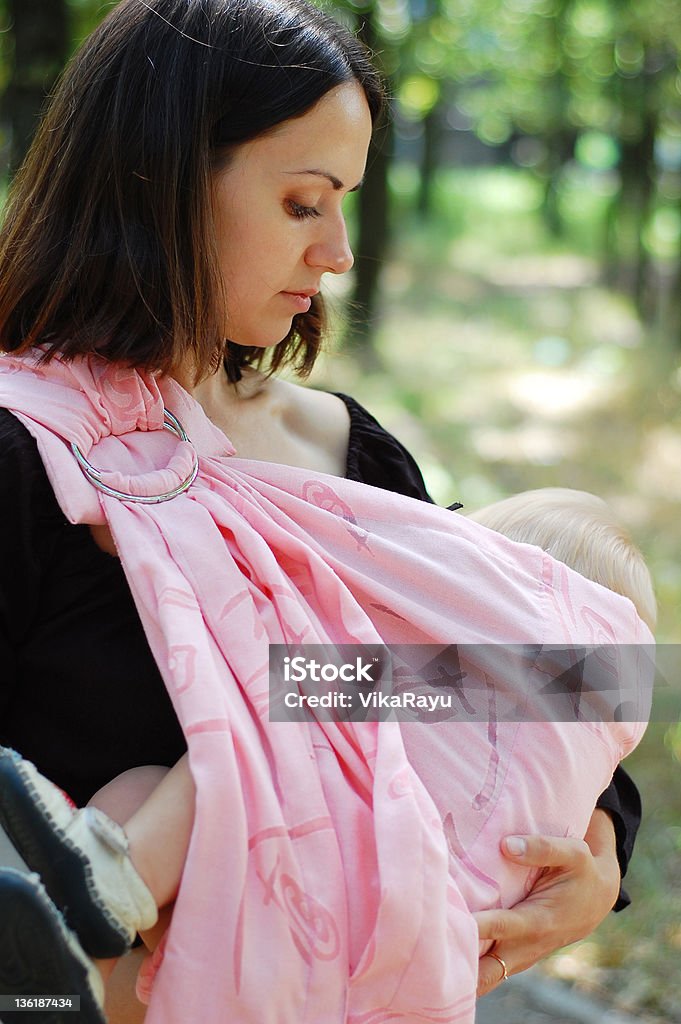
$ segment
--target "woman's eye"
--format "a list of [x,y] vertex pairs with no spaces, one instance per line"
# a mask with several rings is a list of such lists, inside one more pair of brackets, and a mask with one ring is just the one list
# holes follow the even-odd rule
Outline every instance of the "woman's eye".
[[292,216],[298,219],[303,219],[317,217],[321,215],[315,207],[306,206],[298,203],[292,200],[287,200],[285,206],[288,213]]

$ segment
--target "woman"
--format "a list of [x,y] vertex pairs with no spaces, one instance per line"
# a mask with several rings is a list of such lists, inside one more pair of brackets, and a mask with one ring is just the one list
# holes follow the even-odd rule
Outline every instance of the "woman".
[[[319,13],[303,5],[124,0],[87,42],[64,79],[13,192],[0,248],[0,341],[5,351],[58,353],[66,359],[96,352],[110,362],[163,374],[193,392],[242,457],[357,479],[427,500],[421,476],[408,453],[351,400],[299,388],[261,375],[255,368],[269,349],[275,369],[288,361],[309,372],[321,338],[323,308],[317,292],[323,272],[342,273],[352,265],[341,208],[343,196],[361,183],[371,127],[381,108],[380,85],[357,42]],[[2,692],[1,741],[22,751],[81,804],[114,775],[138,763],[173,764],[184,751],[184,739],[140,622],[106,522],[96,512],[78,525],[67,525],[32,441],[15,416],[3,411],[3,592],[5,663],[14,669]],[[597,810],[588,834],[591,852],[582,843],[528,838],[520,860],[548,867],[541,884],[521,910],[481,918],[485,935],[499,940],[495,951],[514,972],[554,947],[590,931],[616,898],[619,876],[610,813]],[[616,791],[604,803],[618,824],[621,862],[625,867],[637,815],[636,797],[620,782],[628,806],[621,812]],[[480,969],[483,991],[502,978],[498,961],[486,956]],[[230,338],[225,374],[213,372],[223,359],[225,337]]]

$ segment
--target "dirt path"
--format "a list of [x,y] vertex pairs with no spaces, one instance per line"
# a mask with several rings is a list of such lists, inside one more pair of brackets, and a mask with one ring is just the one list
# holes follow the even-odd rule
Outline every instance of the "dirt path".
[[[513,978],[479,1002],[475,1024],[652,1024],[653,1017],[635,1017],[622,1013],[543,975],[536,969]],[[674,1022],[655,1018],[656,1024],[674,1024]]]

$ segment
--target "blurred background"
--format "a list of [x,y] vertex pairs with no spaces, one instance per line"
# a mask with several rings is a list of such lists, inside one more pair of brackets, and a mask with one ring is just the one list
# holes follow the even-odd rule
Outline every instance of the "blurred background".
[[[363,190],[348,199],[357,266],[349,278],[333,282],[334,336],[312,383],[354,394],[415,453],[435,499],[445,505],[459,499],[469,509],[522,489],[551,485],[587,488],[606,498],[630,527],[653,572],[660,605],[659,642],[681,644],[681,4],[676,0],[341,0],[332,9],[366,41],[388,81],[393,118],[377,134]],[[681,735],[677,706],[660,693],[659,719],[628,764],[643,793],[646,815],[627,884],[634,906],[606,922],[594,937],[548,960],[546,970],[644,1019],[681,1022]],[[45,97],[76,44],[115,5],[93,0],[0,0],[0,169],[5,183],[23,157]]]

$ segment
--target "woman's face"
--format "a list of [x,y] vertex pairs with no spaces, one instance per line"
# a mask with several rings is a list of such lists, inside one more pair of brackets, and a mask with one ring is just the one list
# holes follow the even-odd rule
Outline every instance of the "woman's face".
[[341,205],[347,193],[357,188],[363,177],[372,128],[370,113],[362,88],[354,82],[339,86],[323,96],[311,110],[299,117],[284,122],[271,133],[237,147],[227,168],[216,175],[215,223],[219,262],[226,294],[225,336],[240,345],[266,347],[277,343],[288,335],[293,317],[310,309],[310,297],[318,291],[323,273],[345,273],[353,264]]

